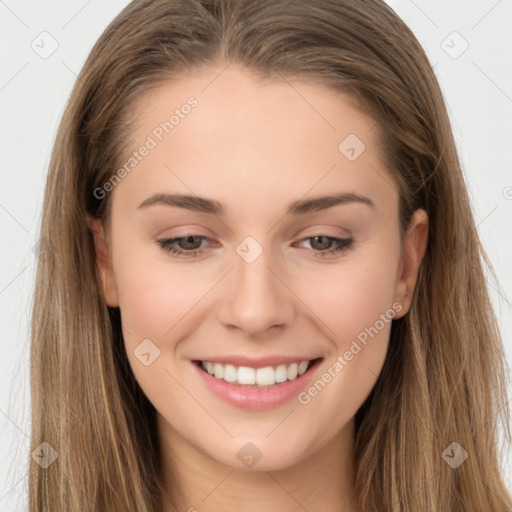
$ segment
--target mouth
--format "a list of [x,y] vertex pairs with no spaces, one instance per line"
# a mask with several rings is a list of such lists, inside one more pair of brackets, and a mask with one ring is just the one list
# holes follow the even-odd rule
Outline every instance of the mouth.
[[321,362],[322,358],[298,360],[290,363],[283,363],[275,365],[261,366],[257,367],[251,366],[236,365],[227,363],[196,360],[192,362],[201,370],[217,380],[222,381],[241,388],[263,388],[278,387],[289,382],[295,381],[310,371]]

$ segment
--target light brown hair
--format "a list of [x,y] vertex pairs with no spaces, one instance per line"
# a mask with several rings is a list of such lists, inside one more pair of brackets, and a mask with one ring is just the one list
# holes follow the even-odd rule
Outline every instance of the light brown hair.
[[[511,442],[503,345],[484,279],[484,268],[493,271],[479,240],[442,93],[425,52],[403,21],[382,0],[166,0],[135,0],[120,13],[98,39],[76,81],[57,134],[48,173],[40,235],[48,250],[38,265],[33,309],[31,350],[32,450],[47,441],[59,456],[46,470],[32,460],[29,477],[29,511],[107,512],[122,511],[155,512],[161,505],[160,460],[154,409],[140,389],[130,369],[123,344],[119,309],[106,306],[101,287],[92,232],[86,220],[87,213],[108,225],[110,196],[100,200],[93,193],[119,169],[135,121],[131,107],[142,94],[189,69],[217,62],[238,63],[264,77],[310,79],[351,96],[377,121],[382,139],[382,157],[400,190],[400,227],[403,235],[414,210],[423,207],[429,215],[429,240],[409,314],[393,322],[387,359],[373,391],[356,415],[355,484],[361,512],[511,511],[512,501],[500,475],[498,433],[499,424]],[[455,470],[442,459],[443,451],[455,440],[470,456]]]

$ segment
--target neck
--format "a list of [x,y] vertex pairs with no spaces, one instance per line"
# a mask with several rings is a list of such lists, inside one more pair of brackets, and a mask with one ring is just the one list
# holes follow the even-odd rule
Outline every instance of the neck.
[[270,509],[282,512],[296,512],[301,509],[310,512],[356,512],[353,502],[353,463],[354,423],[353,419],[330,441],[319,451],[288,468],[267,471],[243,470],[221,464],[190,444],[159,415],[158,420],[162,446],[163,480],[166,493],[163,502],[163,512],[215,512],[238,512],[243,505],[244,512],[259,512]]

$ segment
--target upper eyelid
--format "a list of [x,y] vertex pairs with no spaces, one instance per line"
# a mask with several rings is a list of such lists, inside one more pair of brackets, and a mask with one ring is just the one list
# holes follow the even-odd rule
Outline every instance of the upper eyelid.
[[[319,228],[311,232],[313,233],[306,236],[300,236],[301,240],[317,236],[324,236],[334,238],[346,239],[353,238],[353,235],[351,231],[345,228],[343,233],[328,233],[329,230],[334,229],[341,229],[339,228],[329,227],[331,228]],[[211,241],[220,236],[215,234],[211,236],[197,232],[191,231],[189,232],[185,231],[183,234],[164,236],[157,237],[158,240],[166,240],[181,239],[186,238],[192,236],[199,237],[207,239]],[[293,236],[294,240],[295,239],[299,238],[298,233]],[[304,231],[303,229],[299,231]]]

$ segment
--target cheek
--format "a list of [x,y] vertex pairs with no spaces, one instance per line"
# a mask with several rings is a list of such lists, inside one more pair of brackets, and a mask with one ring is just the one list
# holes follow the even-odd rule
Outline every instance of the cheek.
[[327,266],[320,270],[308,273],[311,277],[306,279],[301,278],[297,289],[297,293],[322,321],[326,327],[336,339],[344,341],[356,337],[361,330],[374,324],[381,314],[386,312],[392,305],[396,281],[397,259],[399,254],[389,251],[387,257],[376,256],[377,252],[367,251],[366,254],[354,254],[334,265]]
[[[155,258],[155,249],[146,247],[123,253],[114,261],[115,272],[126,352],[136,379],[146,395],[158,409],[165,407],[170,394],[179,402],[187,403],[187,398],[172,377],[177,376],[180,370],[177,359],[177,353],[181,341],[190,327],[188,315],[194,315],[193,309],[211,287],[210,280],[189,270],[184,270],[187,265],[171,264],[165,252]],[[149,353],[149,365],[144,365],[144,356]],[[131,247],[137,246],[135,241]]]
[[[155,258],[155,247],[147,246],[122,253],[119,249],[119,256],[114,263],[116,282],[119,298],[119,306],[122,313],[123,323],[132,335],[161,339],[187,312],[207,292],[209,280],[197,273],[190,270],[186,263],[171,263],[170,258],[164,251]],[[137,242],[133,241],[131,248],[137,247]]]
[[[383,367],[388,347],[392,320],[396,313],[392,306],[393,285],[388,276],[389,267],[376,265],[366,268],[362,267],[359,272],[353,267],[345,269],[316,282],[317,286],[311,288],[306,302],[310,305],[325,327],[324,332],[331,342],[332,350],[321,372],[311,386],[299,395],[299,402],[310,411],[310,422],[316,425],[316,429],[326,436],[332,435],[356,413],[371,392]],[[328,430],[322,424],[328,416],[330,423]]]

